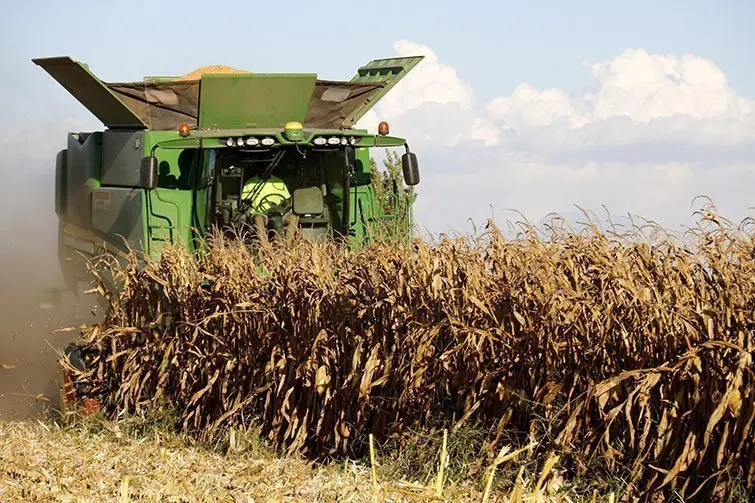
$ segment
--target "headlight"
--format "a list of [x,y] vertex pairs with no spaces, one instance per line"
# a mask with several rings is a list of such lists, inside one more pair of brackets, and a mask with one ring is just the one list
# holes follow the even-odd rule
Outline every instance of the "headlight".
[[348,143],[348,139],[346,137],[342,137],[341,140],[341,145],[346,146]]
[[326,138],[322,137],[318,137],[314,139],[313,142],[316,145],[325,145],[327,142]]
[[333,145],[338,145],[340,142],[340,138],[336,137],[332,137],[328,139],[328,144]]
[[275,142],[276,141],[272,138],[269,137],[262,139],[261,143],[263,144],[261,145],[269,146],[273,145]]
[[356,137],[351,137],[349,140],[350,145],[354,146],[355,145],[357,144],[358,140]]
[[226,143],[227,146],[230,147],[234,146],[234,139],[232,138],[228,138],[225,143]]
[[246,145],[249,146],[255,146],[259,144],[259,140],[258,139],[254,137],[251,137],[246,139]]
[[236,144],[238,145],[236,146],[242,147],[244,144],[244,139],[242,138],[238,138]]

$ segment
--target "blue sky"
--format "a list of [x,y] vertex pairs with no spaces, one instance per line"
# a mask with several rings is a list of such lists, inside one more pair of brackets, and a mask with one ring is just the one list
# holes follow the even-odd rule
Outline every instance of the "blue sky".
[[226,64],[262,71],[315,71],[327,78],[348,78],[360,63],[391,53],[392,42],[406,38],[431,47],[471,85],[482,102],[512,91],[519,82],[527,82],[539,87],[579,88],[587,83],[580,65],[583,61],[608,59],[630,46],[654,52],[695,55],[712,59],[725,72],[733,88],[744,96],[755,97],[755,68],[750,57],[755,46],[755,1],[736,0],[639,0],[628,2],[588,0],[567,2],[553,0],[457,2],[384,0],[376,3],[290,2],[291,9],[282,8],[278,2],[245,2],[230,0],[211,3],[196,1],[65,2],[40,0],[10,3],[0,21],[0,34],[4,49],[0,58],[1,73],[12,78],[4,102],[14,103],[27,88],[45,93],[44,101],[68,106],[75,113],[76,107],[30,62],[30,58],[64,54],[88,62],[102,79],[125,80],[159,72],[181,73],[206,64]]
[[[363,3],[313,2],[266,3],[133,0],[127,3],[82,1],[74,3],[47,1],[15,2],[5,8],[0,27],[3,48],[0,67],[4,80],[0,104],[5,113],[6,147],[13,147],[42,176],[51,175],[55,149],[62,145],[66,126],[94,123],[91,115],[30,60],[34,57],[68,55],[85,62],[104,80],[136,80],[147,74],[182,74],[207,64],[222,64],[261,72],[314,71],[324,78],[349,79],[358,66],[374,58],[415,51],[433,55],[366,120],[391,119],[396,133],[411,138],[424,168],[417,216],[434,230],[463,226],[466,217],[483,218],[491,205],[519,208],[537,218],[551,211],[573,212],[573,203],[597,208],[611,203],[619,213],[633,210],[676,226],[691,214],[689,203],[698,190],[709,190],[739,218],[755,203],[741,185],[753,186],[755,159],[755,68],[750,57],[755,46],[755,2],[727,0],[603,1],[458,2],[389,0]],[[41,148],[29,152],[27,139],[38,141]],[[602,70],[584,65],[603,62]]]

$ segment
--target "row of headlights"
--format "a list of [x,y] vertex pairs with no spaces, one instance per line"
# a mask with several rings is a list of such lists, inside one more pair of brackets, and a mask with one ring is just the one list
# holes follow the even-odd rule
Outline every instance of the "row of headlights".
[[275,139],[271,137],[266,137],[261,139],[254,137],[249,137],[247,138],[228,138],[225,143],[228,147],[239,146],[237,147],[248,146],[256,146],[261,145],[266,146],[270,146],[275,144]]
[[338,137],[334,136],[329,138],[323,137],[316,137],[313,141],[314,144],[320,146],[328,144],[333,146],[340,145],[344,146],[349,145],[354,146],[358,142],[358,138],[354,137],[346,138],[348,137]]
[[[240,137],[238,138],[227,138],[225,142],[226,146],[230,147],[257,146],[273,146],[277,141],[271,137],[266,137],[261,139],[254,137],[248,137],[246,138]],[[335,146],[339,145],[344,146],[350,145],[353,146],[359,141],[357,137],[338,137],[334,136],[329,138],[323,137],[318,137],[313,140],[313,143],[318,146],[328,145]]]

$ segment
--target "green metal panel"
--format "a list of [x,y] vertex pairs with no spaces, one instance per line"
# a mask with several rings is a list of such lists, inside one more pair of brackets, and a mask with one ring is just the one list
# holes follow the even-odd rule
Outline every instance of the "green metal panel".
[[[192,212],[194,205],[195,196],[182,176],[188,175],[181,172],[177,162],[181,150],[157,148],[155,152],[161,170],[167,163],[168,173],[174,174],[179,181],[179,188],[164,187],[160,186],[156,189],[148,192],[143,210],[145,214],[145,238],[146,248],[151,258],[158,258],[162,249],[166,246],[172,244],[181,244],[189,249],[193,249]],[[145,134],[144,145],[144,155],[150,155],[153,145],[167,140],[176,138],[176,132],[150,131]],[[201,220],[204,216],[204,202],[199,200],[205,195],[196,193],[197,205],[203,212],[198,216]],[[191,148],[196,147],[196,140],[188,142],[186,146]]]
[[143,153],[143,145],[144,131],[104,131],[103,135],[102,150],[102,160],[100,182],[103,186],[138,187],[140,176],[139,168]]
[[146,124],[126,106],[108,87],[89,71],[87,67],[69,57],[54,57],[50,58],[32,59],[34,63],[40,66],[66,89],[84,106],[109,128],[114,129],[122,128],[141,129],[146,128]]
[[201,80],[199,111],[199,129],[282,128],[287,121],[304,122],[315,87],[317,74],[232,74],[230,75],[204,75]]
[[387,82],[387,84],[374,94],[367,98],[364,103],[355,110],[347,117],[346,122],[354,125],[360,119],[382,98],[419,63],[424,59],[424,56],[409,56],[411,57],[378,59],[372,61],[358,70],[356,75],[351,80],[351,82],[367,83],[380,82]]
[[59,218],[65,218],[67,203],[66,205],[67,171],[67,162],[68,156],[67,149],[60,150],[56,157],[55,186],[55,211]]
[[178,190],[158,188],[148,193],[148,203],[147,207],[149,254],[154,258],[158,258],[161,251],[166,245],[179,244],[191,250],[193,236],[191,226],[192,190]]
[[67,170],[65,180],[65,189],[67,202],[64,221],[88,230],[91,226],[91,189],[98,187],[101,172],[102,150],[102,132],[96,132],[91,134],[77,134],[69,133],[67,141]]
[[108,241],[117,248],[123,249],[125,239],[133,250],[141,250],[144,236],[143,231],[142,212],[143,204],[142,199],[145,191],[141,189],[112,187],[100,187],[92,192],[92,230],[106,236]]
[[[272,137],[276,140],[276,147],[294,145],[282,133],[281,129],[251,129],[245,129],[202,131],[192,131],[191,137],[181,138],[174,132],[161,136],[159,140],[152,140],[163,149],[173,149],[194,148],[198,146],[198,139],[202,139],[204,148],[226,148],[226,139],[254,136],[259,138]],[[347,131],[332,129],[304,129],[303,134],[304,138],[298,146],[311,145],[316,137],[326,137],[337,136],[356,137],[358,140],[357,147],[367,147],[387,148],[394,147],[403,147],[406,143],[406,139],[394,136],[367,135],[364,131],[352,130]]]

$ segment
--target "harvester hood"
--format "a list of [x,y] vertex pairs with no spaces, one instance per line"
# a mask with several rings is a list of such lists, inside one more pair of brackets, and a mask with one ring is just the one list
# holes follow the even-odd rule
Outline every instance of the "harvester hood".
[[83,64],[66,57],[34,59],[35,63],[43,68],[109,129],[133,129],[176,130],[184,122],[193,128],[214,129],[280,128],[288,121],[299,121],[307,128],[330,129],[350,128],[362,117],[396,84],[423,59],[419,56],[376,60],[361,68],[350,81],[334,81],[318,80],[316,74],[261,74],[247,73],[225,74],[206,74],[195,80],[168,79],[156,81],[106,83],[100,80]]

